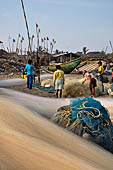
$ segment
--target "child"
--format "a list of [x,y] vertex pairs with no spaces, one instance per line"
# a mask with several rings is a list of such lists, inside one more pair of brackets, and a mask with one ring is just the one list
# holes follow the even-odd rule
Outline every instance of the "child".
[[54,72],[53,79],[54,85],[56,92],[56,96],[58,99],[58,94],[60,91],[60,99],[62,96],[62,89],[64,89],[64,84],[65,80],[64,75],[64,71],[61,70],[61,66],[60,65],[56,65],[56,69],[58,69]]
[[91,97],[95,97],[95,88],[97,85],[96,79],[92,77],[91,76],[89,73],[86,73],[84,77],[85,77],[84,81],[81,83],[84,84],[87,79],[89,82],[89,86],[91,94]]
[[28,60],[28,64],[26,66],[24,70],[24,72],[27,72],[27,88],[32,89],[33,78],[33,74],[34,68],[32,64],[32,60]]

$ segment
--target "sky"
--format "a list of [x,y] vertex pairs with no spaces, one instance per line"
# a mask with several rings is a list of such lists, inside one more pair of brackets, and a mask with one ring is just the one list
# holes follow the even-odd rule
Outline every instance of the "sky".
[[[38,24],[41,31],[40,34],[40,38],[49,37],[50,41],[54,38],[56,40],[56,44],[54,46],[54,50],[57,49],[61,51],[65,51],[72,52],[82,51],[83,47],[87,47],[91,51],[100,51],[105,50],[108,45],[107,52],[111,52],[111,47],[110,49],[109,41],[113,42],[113,0],[23,0],[24,2],[28,23],[29,28],[30,36],[35,35],[33,47],[36,48],[37,44],[36,35],[36,23]],[[0,40],[4,42],[4,46],[5,48],[9,47],[8,39],[9,35],[11,38],[16,40],[15,45],[16,46],[17,39],[19,32],[23,36],[25,40],[23,42],[23,48],[28,47],[28,42],[27,35],[24,18],[22,9],[21,4],[21,0],[2,0],[0,3],[0,22],[1,20],[0,29]],[[10,41],[12,45],[12,40],[10,40]]]

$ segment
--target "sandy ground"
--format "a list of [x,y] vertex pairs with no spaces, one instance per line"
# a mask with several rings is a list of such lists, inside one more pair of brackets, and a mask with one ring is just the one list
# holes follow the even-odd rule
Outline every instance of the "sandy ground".
[[20,72],[17,76],[16,74],[14,75],[11,74],[3,75],[4,74],[0,75],[0,80],[12,79],[17,78],[21,78],[21,74]]
[[[0,106],[1,110],[0,119],[0,156],[0,169],[3,170],[49,170],[91,170],[95,169],[108,170],[113,170],[113,155],[101,148],[96,145],[84,140],[77,136],[55,125],[47,119],[41,116],[42,115],[50,117],[56,110],[59,106],[65,105],[69,103],[69,99],[53,99],[40,97],[4,89],[0,89]],[[104,99],[99,99],[109,107],[109,104],[111,107],[112,99],[107,103]],[[113,113],[110,114],[113,115]]]
[[[1,89],[2,87],[10,89],[15,90],[26,93],[39,96],[45,97],[56,98],[56,97],[55,93],[49,93],[46,91],[41,90],[35,87],[32,87],[32,90],[27,89],[26,86],[26,79],[22,79],[18,78],[19,79],[15,78],[17,79],[12,79],[2,80],[0,81],[0,85]],[[80,75],[67,75],[68,81],[69,83],[69,80],[73,80],[82,78],[82,76]],[[52,79],[52,75],[46,74],[48,75],[43,75],[41,79],[43,81],[45,79]],[[110,86],[110,83],[104,83],[105,90],[107,91]],[[104,96],[101,97],[108,97],[109,99],[109,96],[106,95]],[[36,82],[37,84],[37,81]],[[90,95],[89,96],[90,98]]]
[[20,86],[15,85],[13,86],[7,86],[8,89],[11,89],[26,93],[30,94],[44,97],[48,97],[55,98],[56,97],[54,93],[49,93],[47,92],[34,87],[33,86],[32,90],[27,89],[26,86],[27,85],[18,85]]
[[[0,170],[98,170],[113,170],[113,155],[102,148],[89,141],[84,140],[68,131],[61,128],[54,124],[49,120],[51,117],[57,110],[60,106],[68,105],[71,99],[59,99],[43,97],[36,96],[18,91],[15,91],[11,89],[4,88],[0,88],[0,150]],[[108,110],[112,120],[113,116],[113,112],[112,99],[98,98],[98,99]],[[5,81],[5,86],[9,87],[8,81]],[[25,88],[25,85],[19,85],[22,86]],[[48,119],[44,118],[47,117]]]
[[[20,91],[22,92],[31,94],[45,97],[49,97],[54,98],[56,97],[55,94],[46,92],[47,91],[43,91],[37,88],[33,87],[32,90],[27,89],[26,86],[26,79],[21,79],[20,77],[16,78],[18,77],[15,78],[15,76],[13,76],[9,79],[8,77],[3,75],[2,79],[0,76],[0,87],[4,87],[6,88],[15,90]],[[41,76],[41,81],[45,80],[46,79],[53,79],[53,74],[44,74],[42,75]],[[68,77],[69,80],[76,79],[82,78],[81,77],[81,75],[78,75],[71,74],[67,75],[64,77]],[[37,82],[37,77],[36,79],[36,84]]]
[[[41,90],[34,87],[33,86],[32,90],[27,89],[26,86],[26,79],[22,79],[18,77],[19,78],[15,78],[13,75],[10,79],[5,76],[4,75],[2,79],[0,79],[0,86],[1,88],[4,87],[6,88],[15,90],[20,91],[22,92],[31,94],[45,97],[55,97],[55,94],[49,93]],[[51,78],[51,80],[53,75],[51,74],[46,74],[41,76],[41,81],[43,81],[45,79]],[[37,84],[37,80],[36,78],[36,82]]]

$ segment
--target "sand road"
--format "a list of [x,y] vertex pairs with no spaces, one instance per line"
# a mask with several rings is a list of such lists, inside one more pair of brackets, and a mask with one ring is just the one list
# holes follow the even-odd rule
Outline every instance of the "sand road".
[[[56,111],[58,107],[69,104],[70,99],[53,99],[40,97],[22,93],[11,90],[0,88],[0,170],[91,170],[95,169],[108,170],[113,170],[113,155],[102,148],[71,133],[61,128],[54,124],[43,116],[50,117]],[[105,99],[98,99],[107,107],[112,117],[113,113],[112,99],[107,100]]]

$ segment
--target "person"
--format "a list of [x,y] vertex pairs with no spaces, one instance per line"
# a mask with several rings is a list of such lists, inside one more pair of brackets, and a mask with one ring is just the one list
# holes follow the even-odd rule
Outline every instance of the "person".
[[54,85],[56,92],[56,96],[58,99],[58,94],[60,90],[60,99],[62,96],[62,89],[64,89],[64,84],[65,80],[64,75],[64,71],[61,70],[61,66],[60,65],[56,65],[56,69],[58,69],[54,72],[53,79]]
[[112,69],[112,84],[113,82],[113,67]]
[[24,80],[24,74],[25,76],[24,68],[22,71],[22,77]]
[[105,71],[107,67],[107,62],[103,65],[104,71]]
[[107,71],[109,71],[111,67],[110,64],[109,60],[108,59],[106,63],[107,65]]
[[38,82],[40,85],[40,68],[38,63],[36,63],[34,64],[35,68],[35,72],[33,78],[34,76],[34,84],[35,82],[35,77],[37,74],[38,78]]
[[102,62],[100,60],[98,63],[97,78],[100,83],[101,88],[101,92],[104,92],[103,77],[104,69],[102,65]]
[[87,72],[86,70],[83,70],[82,75],[83,75],[83,79],[84,77]]
[[95,97],[95,87],[97,86],[97,82],[95,78],[91,76],[87,71],[84,76],[84,79],[82,83],[83,85],[87,79],[89,82],[89,86],[91,94],[91,97]]
[[110,64],[109,60],[107,60],[106,63],[107,65]]
[[32,59],[28,60],[28,63],[25,68],[24,71],[25,72],[27,73],[27,88],[32,89],[33,77],[34,68],[32,64],[32,60],[30,60]]

